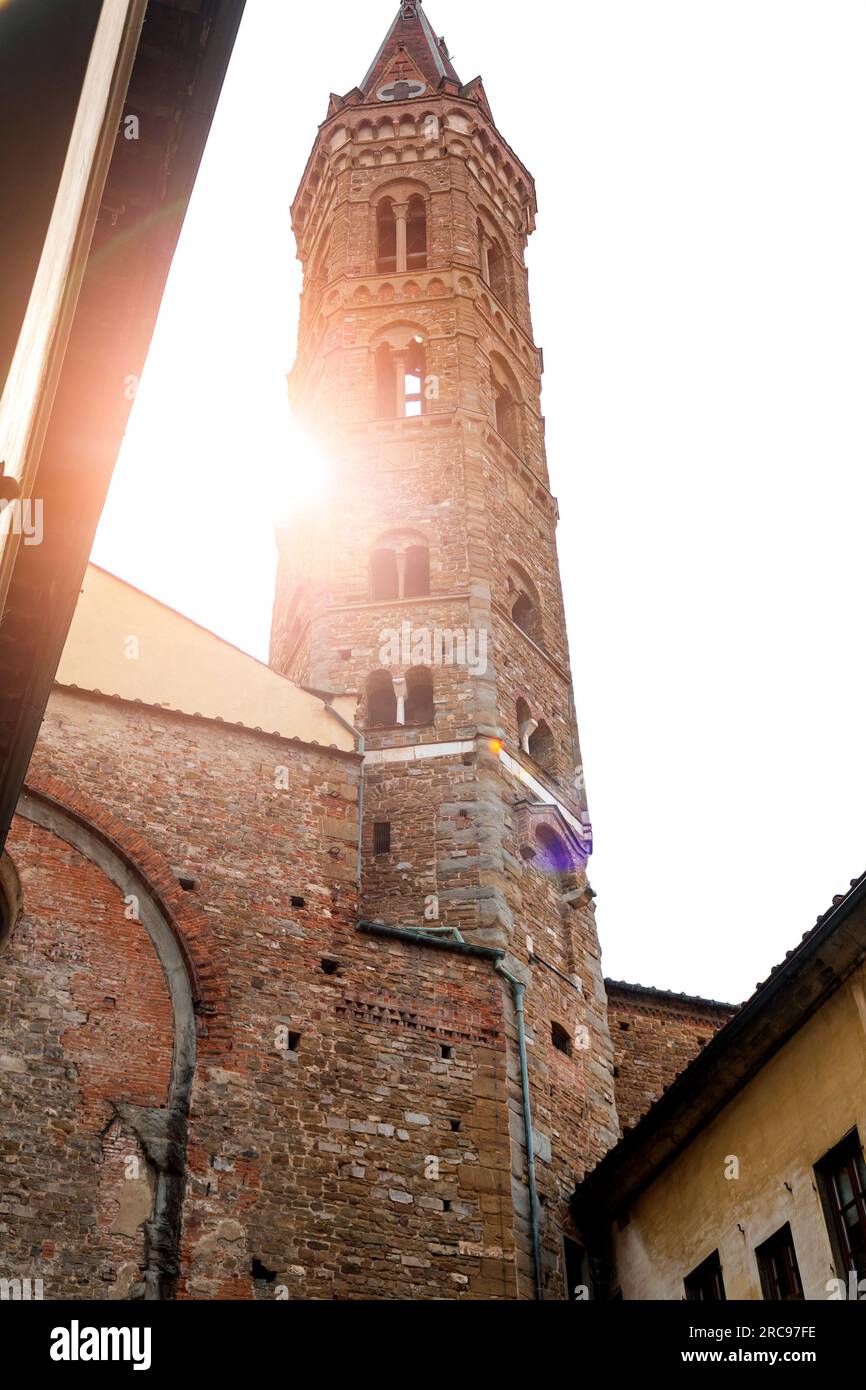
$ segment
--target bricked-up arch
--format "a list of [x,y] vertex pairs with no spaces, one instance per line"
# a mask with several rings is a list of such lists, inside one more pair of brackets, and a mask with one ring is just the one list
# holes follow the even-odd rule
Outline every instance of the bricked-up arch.
[[228,974],[223,949],[204,914],[181,887],[170,866],[135,830],[91,798],[54,776],[35,777],[30,771],[17,813],[32,820],[27,809],[40,805],[53,810],[71,830],[77,822],[89,833],[91,845],[103,844],[116,872],[125,871],[136,878],[145,895],[150,897],[175,940],[190,987],[193,1009],[198,1020],[196,1049],[199,1056],[214,1060],[226,1058],[232,1048],[231,1013]]
[[172,1297],[179,1266],[187,1130],[197,1049],[196,1006],[201,1009],[204,992],[192,957],[192,943],[185,934],[177,915],[187,915],[186,927],[206,936],[207,923],[189,921],[189,915],[173,912],[170,900],[181,891],[169,869],[140,839],[117,819],[51,779],[40,787],[26,786],[16,810],[21,819],[63,842],[103,875],[121,894],[131,921],[139,923],[149,938],[166,984],[171,1025],[166,1037],[166,1053],[171,1052],[166,1102],[133,1103],[124,1082],[119,1095],[112,1088],[100,1095],[100,1104],[110,1107],[112,1122],[133,1132],[152,1173],[152,1205],[140,1212],[136,1224],[144,1229],[143,1280],[139,1292],[146,1300]]

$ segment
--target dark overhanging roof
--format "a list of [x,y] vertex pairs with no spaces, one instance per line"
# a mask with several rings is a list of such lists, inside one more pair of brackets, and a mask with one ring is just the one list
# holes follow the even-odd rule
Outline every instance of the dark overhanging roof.
[[605,986],[609,995],[611,991],[652,999],[657,999],[675,1004],[686,1005],[709,1010],[720,1010],[730,1013],[737,1010],[739,1006],[723,1001],[671,991],[629,982],[606,979]]
[[578,1186],[571,1201],[576,1218],[586,1230],[625,1210],[715,1117],[808,1020],[866,958],[866,872],[833,905],[739,1011],[725,1025],[637,1123]]

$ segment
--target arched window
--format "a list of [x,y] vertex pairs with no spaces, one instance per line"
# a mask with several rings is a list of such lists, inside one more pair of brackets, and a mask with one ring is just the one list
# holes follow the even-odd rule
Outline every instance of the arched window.
[[509,609],[513,622],[538,645],[542,646],[542,630],[540,606],[537,589],[527,574],[517,564],[510,564],[507,587]]
[[390,728],[397,724],[397,700],[391,675],[385,669],[371,673],[366,684],[366,727],[371,728]]
[[433,695],[433,680],[431,671],[424,667],[412,667],[407,674],[406,724],[415,725],[427,725],[435,722],[435,709]]
[[412,598],[426,596],[430,594],[430,574],[429,551],[427,547],[422,545],[412,545],[405,551],[405,563],[403,597]]
[[397,556],[393,550],[382,549],[375,552],[371,558],[371,599],[376,600],[389,600],[401,597],[398,571]]
[[407,225],[407,270],[427,269],[428,259],[427,212],[424,198],[416,194],[411,197],[408,204]]
[[535,611],[533,603],[526,593],[521,592],[515,600],[512,609],[512,618],[516,625],[529,635],[532,634],[535,624]]
[[530,738],[537,728],[537,722],[533,719],[531,710],[527,701],[521,697],[517,700],[516,711],[519,741],[521,749],[528,754]]
[[397,226],[394,204],[391,199],[386,197],[381,200],[377,207],[377,272],[382,273],[392,273],[397,271]]
[[528,740],[528,751],[530,756],[542,767],[549,772],[555,772],[556,746],[552,732],[546,721],[541,720]]
[[376,418],[397,418],[418,417],[425,413],[425,401],[424,386],[426,374],[426,355],[423,340],[417,333],[407,343],[405,347],[395,348],[388,342],[382,343],[375,351]]

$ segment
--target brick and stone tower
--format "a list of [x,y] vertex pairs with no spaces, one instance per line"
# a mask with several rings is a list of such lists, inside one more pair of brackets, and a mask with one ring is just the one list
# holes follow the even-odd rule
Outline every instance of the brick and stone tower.
[[[525,987],[526,1038],[539,1197],[533,1212],[526,1152],[515,996],[502,979],[513,1222],[521,1294],[533,1295],[533,1224],[548,1296],[562,1296],[566,1195],[617,1135],[606,999],[586,864],[591,848],[556,546],[557,504],[550,490],[540,401],[542,356],[534,342],[524,253],[537,213],[533,179],[497,130],[480,77],[464,85],[419,3],[405,3],[359,87],[329,103],[293,206],[293,226],[305,272],[298,350],[290,387],[295,416],[314,434],[331,468],[327,502],[283,534],[270,659],[277,669],[318,692],[356,693],[365,754],[361,920],[506,953],[500,964]],[[435,951],[406,952],[407,990],[416,971],[430,972]]]

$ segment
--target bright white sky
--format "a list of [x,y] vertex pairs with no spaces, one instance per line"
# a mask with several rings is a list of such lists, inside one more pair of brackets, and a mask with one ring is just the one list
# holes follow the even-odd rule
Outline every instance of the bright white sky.
[[[597,847],[591,870],[608,975],[738,1001],[778,962],[866,863],[866,733],[863,637],[866,416],[866,4],[861,0],[574,0],[527,7],[523,0],[430,0],[427,11],[465,82],[481,71],[501,131],[537,177],[541,214],[529,254],[536,337],[546,352],[545,408],[553,489],[562,505],[560,544],[578,712]],[[250,0],[94,552],[95,560],[255,654],[266,657],[275,561],[272,526],[281,502],[300,490],[303,464],[290,444],[284,378],[293,356],[300,279],[288,209],[329,96],[360,81],[397,9],[396,0],[332,0],[326,5]]]

